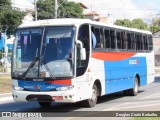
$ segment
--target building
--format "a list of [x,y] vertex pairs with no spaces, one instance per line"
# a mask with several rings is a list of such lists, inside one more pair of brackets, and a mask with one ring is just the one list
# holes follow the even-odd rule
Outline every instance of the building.
[[160,31],[156,31],[158,32],[153,33],[153,45],[155,53],[155,64],[156,66],[160,66]]
[[27,13],[23,20],[23,23],[33,21],[34,17],[32,16],[32,12],[33,12],[35,8],[33,4],[26,0],[11,0],[12,4],[13,9],[14,8],[18,8],[22,11],[25,11]]

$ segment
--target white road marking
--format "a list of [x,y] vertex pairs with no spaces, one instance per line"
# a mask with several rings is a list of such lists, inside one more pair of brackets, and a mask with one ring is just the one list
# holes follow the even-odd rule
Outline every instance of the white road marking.
[[[155,106],[160,105],[160,103],[153,103],[155,104],[144,105],[140,105],[134,106],[136,105],[128,107],[123,107],[111,109],[109,110],[118,110],[122,109],[135,108],[141,108],[151,106]],[[106,109],[106,111],[107,111],[107,110]]]
[[127,102],[125,103],[124,103],[114,106],[113,107],[102,110],[103,111],[105,111],[116,108],[123,105],[128,104],[128,102]]
[[0,102],[9,101],[9,100],[13,100],[13,97],[11,96],[9,97],[4,97],[0,98]]
[[0,94],[0,96],[5,95],[9,95],[13,93],[3,93],[5,94]]
[[[160,97],[158,95],[160,95],[160,93],[155,93],[157,94],[154,94],[140,98],[139,100],[146,99],[146,98],[150,98],[157,95],[157,97]],[[154,98],[156,98],[155,96]]]

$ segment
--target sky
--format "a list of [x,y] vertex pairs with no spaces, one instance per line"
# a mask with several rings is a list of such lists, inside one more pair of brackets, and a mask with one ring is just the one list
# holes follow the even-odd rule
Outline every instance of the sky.
[[[82,3],[88,7],[88,9],[84,11],[86,12],[91,11],[95,11],[103,16],[110,16],[114,19],[129,19],[131,20],[137,18],[150,19],[157,13],[160,13],[160,9],[159,4],[160,6],[160,0],[67,0],[70,1],[80,2]],[[34,2],[34,0],[33,0],[29,0],[27,1]]]

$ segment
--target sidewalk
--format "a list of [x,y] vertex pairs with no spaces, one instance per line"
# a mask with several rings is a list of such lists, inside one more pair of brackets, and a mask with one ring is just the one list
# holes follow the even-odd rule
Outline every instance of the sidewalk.
[[0,72],[0,75],[10,75],[12,73],[8,73]]

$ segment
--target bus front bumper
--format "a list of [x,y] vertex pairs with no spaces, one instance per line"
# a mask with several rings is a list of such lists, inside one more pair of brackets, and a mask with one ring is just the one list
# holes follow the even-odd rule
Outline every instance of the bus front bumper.
[[74,89],[69,90],[65,91],[53,91],[39,92],[27,91],[23,91],[13,90],[12,88],[12,92],[13,98],[15,101],[52,101],[56,102],[69,103],[69,102],[72,103],[76,102],[76,97],[74,93],[75,93],[74,90]]

